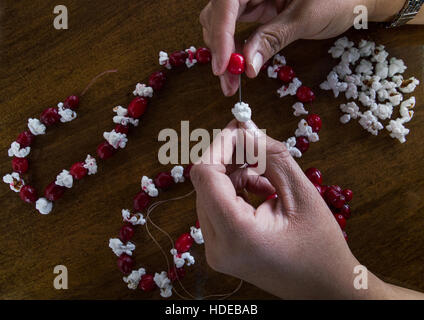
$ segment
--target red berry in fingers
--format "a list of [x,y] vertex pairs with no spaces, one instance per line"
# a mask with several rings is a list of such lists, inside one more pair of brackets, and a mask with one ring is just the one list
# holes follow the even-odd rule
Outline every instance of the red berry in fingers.
[[54,181],[48,185],[45,190],[45,198],[50,201],[55,201],[62,197],[66,189],[65,187],[56,185]]
[[307,118],[307,122],[309,126],[311,126],[313,132],[314,132],[318,133],[320,130],[322,126],[322,121],[320,117],[316,114],[309,114]]
[[341,207],[340,211],[341,215],[342,213],[343,215],[346,219],[349,219],[351,215],[351,210],[349,205],[347,204],[345,204]]
[[295,77],[295,73],[292,67],[286,65],[281,67],[278,72],[278,76],[280,80],[287,83],[291,82],[294,78]]
[[302,87],[299,87],[296,94],[298,99],[298,100],[304,103],[309,103],[314,101],[315,100],[315,96],[313,92],[309,87],[305,86],[300,86]]
[[198,48],[196,52],[196,60],[201,64],[206,64],[210,62],[211,60],[211,53],[209,49],[207,48]]
[[129,274],[132,270],[134,266],[135,261],[134,260],[132,257],[124,253],[120,255],[117,262],[119,270],[124,274]]
[[296,138],[296,148],[300,150],[302,152],[300,153],[304,153],[308,150],[309,146],[309,141],[306,137],[302,136],[300,136]]
[[97,154],[99,157],[102,160],[110,158],[116,151],[116,149],[106,141],[103,141],[97,148]]
[[346,199],[346,202],[348,202],[352,200],[353,198],[353,191],[349,189],[346,189],[342,190],[342,193]]
[[74,95],[70,95],[72,96],[67,97],[64,102],[64,108],[68,108],[73,110],[77,109],[77,108],[79,104],[79,100],[78,96]]
[[175,249],[180,253],[188,252],[192,245],[194,240],[193,239],[189,233],[183,233],[175,242]]
[[243,73],[245,70],[245,61],[244,57],[240,54],[236,53],[232,53],[231,57],[230,58],[229,63],[227,67],[228,72],[229,72],[232,74],[238,75]]
[[169,59],[171,66],[176,67],[182,66],[185,62],[188,56],[188,53],[184,51],[177,51],[170,54]]
[[173,178],[170,172],[159,172],[154,180],[154,184],[158,187],[164,190],[169,188],[175,183]]
[[158,91],[162,89],[166,81],[166,75],[164,72],[160,71],[156,71],[151,74],[148,81],[148,85],[154,89],[156,91]]
[[127,110],[128,110],[128,115],[133,118],[140,118],[145,112],[147,108],[148,103],[148,99],[144,97],[135,97],[130,103]]
[[29,167],[27,158],[20,158],[14,157],[12,160],[12,167],[13,171],[17,172],[21,174],[22,174],[28,171],[28,167]]
[[305,172],[305,174],[312,183],[320,185],[322,184],[322,173],[317,168],[311,167],[312,168],[308,168]]
[[157,287],[155,281],[154,283],[154,279],[153,275],[149,274],[146,274],[141,277],[138,287],[139,286],[140,289],[146,292],[148,292],[152,291]]
[[346,226],[346,221],[345,217],[341,214],[335,214],[334,216],[339,225],[342,230],[344,230]]
[[129,225],[123,225],[120,230],[119,234],[119,238],[125,243],[129,241],[133,236],[134,234],[134,230],[133,226]]
[[86,176],[88,173],[88,168],[87,170],[84,166],[84,162],[77,162],[71,166],[69,173],[74,177],[72,178],[79,180]]
[[266,200],[270,200],[278,198],[278,194],[276,193],[274,193],[270,195],[266,198]]
[[52,108],[48,108],[43,111],[40,117],[40,121],[47,126],[50,126],[58,122],[60,119],[61,118],[58,112],[58,109],[54,107],[50,107]]
[[29,203],[35,203],[37,199],[37,193],[35,188],[29,185],[25,185],[21,188],[20,193],[20,197],[24,202]]
[[18,138],[16,140],[20,145],[21,148],[24,148],[30,146],[34,140],[35,136],[28,130],[26,130],[19,134]]
[[150,201],[150,197],[143,191],[141,191],[135,195],[133,202],[133,206],[135,211],[140,212],[147,207]]

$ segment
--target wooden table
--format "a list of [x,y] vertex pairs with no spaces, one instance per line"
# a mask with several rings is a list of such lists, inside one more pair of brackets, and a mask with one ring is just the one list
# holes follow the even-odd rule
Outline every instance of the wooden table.
[[[93,77],[104,70],[118,68],[119,72],[105,76],[94,85],[82,99],[78,120],[51,130],[35,142],[30,158],[30,181],[41,191],[64,168],[84,159],[87,153],[94,154],[103,132],[112,128],[112,107],[129,103],[134,85],[158,68],[157,59],[159,50],[173,51],[203,44],[197,16],[207,1],[139,1],[66,1],[69,12],[69,30],[54,30],[53,25],[53,9],[57,2],[50,1],[9,1],[4,5],[1,18],[0,135],[0,171],[2,175],[11,171],[10,160],[6,152],[10,144],[25,127],[27,117],[36,117],[48,106],[53,106],[70,94],[79,94]],[[216,78],[212,76],[209,66],[201,66],[187,72],[176,72],[171,76],[166,88],[153,102],[136,130],[132,133],[127,148],[100,165],[98,174],[86,178],[65,194],[49,216],[42,216],[32,207],[24,203],[2,183],[0,187],[1,224],[0,231],[0,297],[6,299],[150,299],[159,297],[157,292],[150,294],[127,289],[116,266],[116,258],[108,247],[108,238],[116,237],[121,224],[120,210],[131,205],[133,196],[139,189],[139,180],[142,175],[153,176],[162,169],[157,160],[157,152],[161,145],[156,138],[162,128],[175,128],[179,133],[181,120],[190,120],[190,128],[223,128],[232,117],[230,110],[236,98],[223,98]],[[418,103],[415,118],[407,125],[411,130],[406,144],[402,145],[384,133],[377,137],[369,135],[356,122],[340,125],[338,105],[343,99],[335,100],[330,93],[320,91],[317,87],[334,64],[327,51],[333,40],[320,41],[299,41],[285,49],[283,53],[305,84],[312,86],[319,95],[312,109],[322,116],[324,127],[320,135],[321,139],[299,162],[304,169],[313,165],[321,169],[326,183],[351,187],[355,193],[352,218],[348,223],[349,245],[359,261],[384,279],[424,291],[424,175],[422,169],[424,131],[421,124],[424,120],[422,85],[415,93]],[[275,93],[279,83],[262,76],[255,80],[244,80],[244,99],[253,106],[255,121],[273,137],[284,139],[292,133],[298,120],[291,115],[292,98],[278,100]],[[396,30],[373,29],[366,32],[351,31],[350,36],[356,40],[365,37],[386,45],[390,53],[405,60],[408,66],[407,75],[414,75],[423,81],[424,27],[406,27]],[[196,296],[233,290],[238,280],[214,272],[207,267],[201,247],[194,252],[199,263],[192,267],[183,283]],[[156,212],[153,219],[174,237],[187,230],[195,219],[194,197],[166,205]],[[137,261],[150,270],[160,271],[165,268],[163,258],[144,231],[135,236]],[[60,264],[65,265],[69,273],[69,290],[53,289],[53,267]],[[246,283],[234,297],[240,299],[260,299],[273,297]],[[187,184],[167,193],[166,197],[181,195],[191,189]],[[247,35],[251,26],[243,26],[240,30],[242,37]],[[159,237],[161,244],[167,245],[166,238]]]

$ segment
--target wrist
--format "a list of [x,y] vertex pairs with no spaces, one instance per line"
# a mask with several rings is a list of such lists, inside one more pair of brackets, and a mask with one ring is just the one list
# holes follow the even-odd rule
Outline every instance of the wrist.
[[405,4],[407,0],[389,0],[391,1],[383,0],[371,0],[369,5],[367,6],[369,10],[369,21],[376,22],[386,22],[390,21],[401,11]]

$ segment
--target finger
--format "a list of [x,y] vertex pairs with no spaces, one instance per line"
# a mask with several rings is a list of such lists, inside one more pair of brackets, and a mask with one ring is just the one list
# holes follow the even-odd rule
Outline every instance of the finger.
[[231,175],[230,173],[230,178],[237,192],[242,192],[240,191],[246,190],[251,193],[264,196],[268,196],[275,193],[275,189],[272,185],[267,178],[259,175],[249,175],[246,169],[241,168],[234,171]]
[[235,75],[228,72],[225,72],[223,75],[219,76],[220,80],[221,88],[225,96],[232,96],[237,92],[239,84],[239,75]]
[[192,182],[196,191],[197,197],[198,213],[207,217],[213,225],[226,228],[234,226],[241,215],[246,216],[246,212],[251,212],[253,217],[254,210],[253,207],[246,203],[242,198],[237,196],[233,183],[226,173],[226,165],[232,158],[235,146],[237,142],[233,137],[237,137],[237,124],[233,120],[221,133],[217,135],[208,150],[198,163],[193,166],[190,172]]
[[267,23],[259,27],[250,37],[244,47],[243,53],[246,59],[246,75],[251,78],[256,77],[258,74],[264,62],[269,60],[274,55],[289,44],[298,38],[298,32],[299,28],[296,27],[297,22],[292,18],[291,14],[290,5],[287,9]]
[[[260,162],[265,161],[265,168],[264,175],[274,187],[278,195],[278,201],[281,201],[285,212],[293,214],[297,212],[309,212],[308,208],[311,203],[319,198],[313,200],[317,195],[315,188],[305,175],[297,163],[289,153],[284,143],[275,140],[268,136],[260,130],[252,128],[254,125],[252,121],[249,129],[245,129],[246,141],[246,146],[249,144],[255,144],[255,152],[258,152],[258,169],[260,166]],[[257,168],[248,168],[249,174],[253,174]],[[263,155],[260,153],[266,153]]]
[[223,75],[226,69],[231,55],[235,48],[234,36],[237,18],[238,18],[240,8],[239,1],[217,0],[210,1],[210,8],[205,12],[208,17],[208,25],[206,26],[211,42],[210,48],[212,53],[212,69],[215,75]]

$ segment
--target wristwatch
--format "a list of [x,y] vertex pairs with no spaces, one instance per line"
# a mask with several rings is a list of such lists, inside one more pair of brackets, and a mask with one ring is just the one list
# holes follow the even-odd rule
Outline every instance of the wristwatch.
[[421,7],[424,3],[424,0],[407,0],[404,6],[400,12],[395,16],[394,20],[388,23],[387,23],[386,27],[388,28],[392,28],[400,26],[405,24],[409,21],[413,19],[419,11]]

